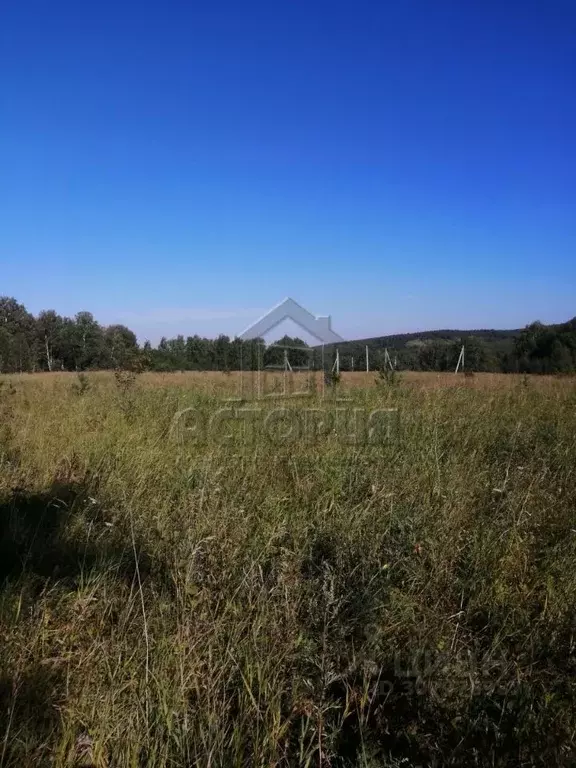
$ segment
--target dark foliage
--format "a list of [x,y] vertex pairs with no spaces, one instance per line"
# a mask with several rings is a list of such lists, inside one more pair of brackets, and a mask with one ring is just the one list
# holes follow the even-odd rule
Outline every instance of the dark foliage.
[[[123,325],[101,326],[89,312],[78,312],[74,318],[61,317],[53,310],[42,311],[36,318],[12,297],[0,297],[0,372],[109,369],[172,371],[254,370],[265,367],[283,368],[286,348],[291,368],[321,368],[322,356],[332,358],[334,351],[328,344],[324,349],[309,347],[301,339],[285,336],[274,344],[266,346],[263,339],[248,341],[221,335],[215,339],[180,335],[172,339],[162,338],[156,348],[147,341],[139,347],[135,333]],[[466,351],[465,369],[471,371],[542,373],[566,373],[576,371],[576,317],[567,323],[548,326],[535,322],[521,330],[443,330],[385,336],[339,344],[341,370],[365,370],[366,346],[369,350],[371,370],[385,365],[384,357],[386,348],[395,367],[400,370],[446,371],[455,369],[462,345]]]

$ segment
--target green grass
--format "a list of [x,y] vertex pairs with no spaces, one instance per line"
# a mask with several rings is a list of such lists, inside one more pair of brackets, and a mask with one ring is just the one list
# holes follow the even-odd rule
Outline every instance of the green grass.
[[[161,385],[91,374],[83,384],[74,375],[3,378],[0,402],[0,766],[90,766],[122,768],[149,766],[488,766],[575,765],[576,712],[575,643],[576,568],[576,387],[570,379],[545,389],[527,378],[504,388],[395,386],[346,391],[351,407],[398,408],[399,426],[383,444],[348,444],[336,427],[317,440],[274,444],[262,431],[247,445],[237,430],[229,441],[214,431],[202,442],[169,438],[175,412],[190,405],[209,415],[223,405],[220,389],[199,391],[164,378]],[[289,408],[311,407],[309,401],[292,401]]]

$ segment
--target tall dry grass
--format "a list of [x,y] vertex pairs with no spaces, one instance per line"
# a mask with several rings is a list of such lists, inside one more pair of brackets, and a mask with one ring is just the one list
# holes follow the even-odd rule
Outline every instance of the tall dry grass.
[[[209,432],[203,440],[170,437],[175,412],[191,406],[208,417],[236,392],[235,375],[182,374],[129,376],[58,374],[1,378],[0,394],[0,766],[223,766],[574,765],[576,716],[574,679],[576,393],[573,380],[405,376],[390,385],[359,374],[344,376],[340,391],[347,408],[397,408],[400,420],[383,443],[350,442],[339,426],[326,430],[315,440],[276,441],[260,429],[248,443],[241,432]],[[311,403],[328,411],[344,406],[330,398]],[[298,411],[311,405],[296,399],[287,406]]]

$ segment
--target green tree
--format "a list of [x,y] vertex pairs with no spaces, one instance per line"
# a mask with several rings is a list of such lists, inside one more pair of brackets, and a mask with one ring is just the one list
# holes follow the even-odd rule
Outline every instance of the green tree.
[[168,358],[173,369],[182,370],[186,370],[187,366],[186,351],[186,347],[184,337],[179,334],[176,338],[168,340],[166,344],[168,352]]
[[455,367],[461,345],[457,343],[449,344],[442,342],[425,342],[418,348],[418,364],[421,369],[425,371],[444,371],[448,369],[453,359]]
[[107,327],[104,332],[104,337],[107,353],[111,363],[116,368],[127,368],[132,366],[135,362],[138,355],[138,345],[136,335],[128,328],[124,325],[116,324]]
[[78,370],[83,370],[105,366],[108,361],[107,358],[103,330],[90,312],[83,311],[76,314],[74,321],[67,327],[68,335],[67,341],[72,356],[74,368]]
[[474,336],[468,336],[463,341],[465,353],[465,369],[469,371],[473,371],[477,372],[486,370],[487,357],[486,346],[481,340]]
[[285,358],[285,353],[287,353],[289,363],[293,367],[306,367],[309,363],[309,357],[308,346],[301,338],[284,335],[283,337],[267,347],[264,353],[264,366],[283,366]]
[[8,372],[33,370],[36,366],[36,333],[34,317],[25,309],[24,305],[20,304],[12,297],[0,297],[0,328],[2,332],[2,338],[0,342],[0,371]]
[[37,345],[41,367],[51,371],[57,366],[58,360],[61,360],[61,355],[62,337],[64,326],[63,318],[57,314],[54,310],[43,310],[39,314],[36,320]]
[[557,373],[570,372],[576,370],[576,317],[566,323],[562,324],[546,326],[539,322],[532,323],[525,328],[515,341],[515,353],[517,360],[517,366],[520,371],[535,373]]
[[229,370],[229,366],[230,338],[227,336],[222,334],[217,337],[214,343],[214,349],[215,365],[217,370]]

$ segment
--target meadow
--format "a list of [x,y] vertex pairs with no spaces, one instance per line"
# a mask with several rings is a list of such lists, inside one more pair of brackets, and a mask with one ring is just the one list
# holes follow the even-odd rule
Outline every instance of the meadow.
[[[333,391],[289,399],[271,396],[254,404],[245,391],[254,381],[235,373],[102,373],[8,374],[0,377],[0,765],[111,768],[214,766],[543,766],[576,764],[576,378],[408,373],[386,379],[364,373],[346,373]],[[249,441],[242,425],[230,429],[174,430],[175,415],[190,408],[207,419],[220,408],[317,409],[323,422],[312,438],[276,436],[257,424]],[[331,416],[355,409],[391,413],[391,427],[371,440]],[[273,396],[284,386],[280,375],[267,381]]]

